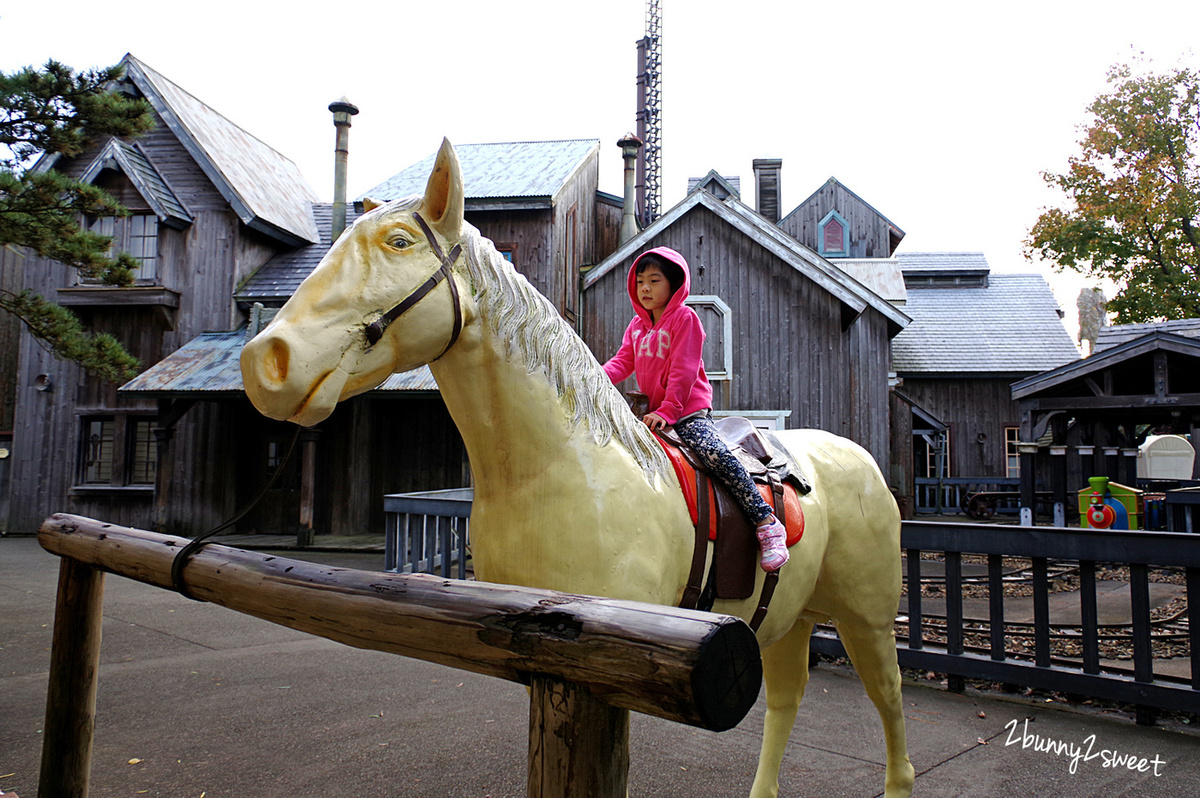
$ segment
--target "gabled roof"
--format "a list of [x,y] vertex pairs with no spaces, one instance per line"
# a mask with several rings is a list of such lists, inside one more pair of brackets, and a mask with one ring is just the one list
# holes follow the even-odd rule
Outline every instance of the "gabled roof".
[[1189,338],[1200,338],[1200,319],[1184,319],[1159,322],[1139,323],[1101,327],[1096,342],[1095,349],[1097,353],[1142,337],[1155,332],[1162,332]]
[[[185,397],[200,398],[235,397],[245,395],[240,368],[240,355],[247,338],[245,328],[234,331],[206,333],[200,335],[119,388],[122,394],[156,397]],[[391,392],[434,392],[438,387],[426,365],[410,371],[392,375],[374,391]]]
[[318,241],[317,229],[309,211],[309,204],[319,199],[294,163],[128,53],[121,62],[128,76],[209,179],[246,225],[286,244],[294,246]]
[[892,235],[894,242],[893,249],[905,235],[904,231],[892,222],[869,203],[864,200],[855,192],[832,176],[824,184],[810,195],[780,221],[781,226],[786,219],[799,212],[806,205],[820,194],[827,185],[834,184],[853,197],[877,215],[892,228]]
[[[467,211],[507,207],[550,208],[559,193],[591,157],[599,155],[599,139],[490,143],[454,145],[462,170]],[[433,166],[435,154],[431,154],[361,195],[358,200],[369,197],[383,202],[423,193]]]
[[[1200,365],[1200,341],[1160,330],[1156,330],[1091,356],[1027,378],[1014,384],[1012,388],[1013,399],[1025,398],[1039,393],[1060,389],[1068,383],[1084,379],[1120,364],[1159,351],[1173,353],[1195,359]],[[1191,373],[1195,374],[1195,368],[1190,368]]]
[[696,207],[706,208],[827,291],[858,315],[871,306],[888,320],[890,335],[903,328],[911,321],[908,316],[836,266],[802,245],[745,204],[734,198],[719,200],[706,190],[698,190],[691,193],[665,214],[624,244],[584,276],[582,282],[585,291],[603,276],[642,249],[661,232]]
[[724,199],[731,195],[740,199],[741,195],[740,188],[740,176],[721,176],[714,170],[710,170],[703,178],[688,178],[687,193],[700,189],[707,190],[719,199]]
[[116,139],[110,139],[81,175],[80,180],[85,183],[92,183],[102,170],[111,169],[122,172],[131,182],[161,222],[178,229],[184,229],[193,222],[192,216],[170,188],[165,180],[136,144],[129,144]]
[[914,322],[892,341],[894,370],[903,375],[943,375],[1020,376],[1045,371],[1079,359],[1079,353],[1062,323],[1059,307],[1045,279],[1038,274],[998,274],[992,273],[986,286],[944,288],[908,286],[905,310]]
[[[311,206],[311,213],[319,232],[320,242],[275,255],[251,275],[235,293],[235,299],[242,303],[262,302],[267,303],[282,303],[291,297],[302,282],[308,277],[331,247],[332,203],[320,203]],[[359,216],[352,207],[347,207],[347,227]]]

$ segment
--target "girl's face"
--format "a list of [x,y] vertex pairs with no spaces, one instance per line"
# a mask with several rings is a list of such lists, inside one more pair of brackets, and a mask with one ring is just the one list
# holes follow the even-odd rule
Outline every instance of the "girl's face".
[[648,311],[656,322],[659,316],[668,303],[673,293],[669,280],[658,265],[650,264],[636,275],[637,295],[642,306]]

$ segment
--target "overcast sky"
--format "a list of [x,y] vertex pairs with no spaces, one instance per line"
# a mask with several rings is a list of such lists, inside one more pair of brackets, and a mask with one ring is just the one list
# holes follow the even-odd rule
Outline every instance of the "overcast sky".
[[[743,179],[743,198],[753,205],[752,159],[782,158],[782,206],[787,213],[833,175],[907,233],[900,251],[983,251],[995,271],[1043,272],[1070,315],[1082,280],[1055,277],[1046,266],[1024,260],[1020,244],[1042,208],[1059,200],[1042,182],[1040,172],[1064,169],[1078,142],[1087,104],[1104,89],[1107,67],[1143,52],[1157,67],[1200,66],[1194,38],[1200,26],[1200,4],[1196,0],[948,2],[662,0],[662,167],[665,210],[684,197],[687,178],[716,171]],[[349,192],[354,197],[435,150],[444,135],[456,144],[589,137],[602,142],[601,190],[622,193],[618,138],[635,127],[636,41],[645,34],[645,1],[457,0],[309,4],[219,0],[195,3],[61,1],[51,5],[12,3],[0,10],[0,69],[6,72],[54,58],[78,68],[113,64],[128,51],[297,163],[321,196],[332,199],[333,127],[327,105],[344,94],[361,109],[350,134]]]

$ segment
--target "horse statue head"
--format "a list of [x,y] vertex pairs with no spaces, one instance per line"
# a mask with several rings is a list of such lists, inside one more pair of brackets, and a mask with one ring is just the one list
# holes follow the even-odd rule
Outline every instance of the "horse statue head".
[[411,369],[436,359],[455,343],[463,325],[462,275],[454,270],[464,226],[461,170],[452,146],[444,140],[423,197],[386,203],[364,200],[366,211],[332,246],[322,261],[265,329],[242,349],[241,363],[246,391],[254,406],[269,417],[310,426],[328,417],[339,401],[374,388],[394,372]]

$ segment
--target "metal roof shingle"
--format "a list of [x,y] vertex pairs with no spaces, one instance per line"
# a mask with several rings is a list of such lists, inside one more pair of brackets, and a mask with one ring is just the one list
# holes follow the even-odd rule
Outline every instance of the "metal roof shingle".
[[[203,333],[119,388],[120,393],[151,396],[186,395],[207,397],[244,395],[240,364],[241,351],[246,341],[246,332],[244,328],[229,332]],[[437,386],[427,365],[410,371],[391,375],[374,391],[437,391]]]
[[[598,151],[599,139],[574,140],[470,144],[456,145],[455,150],[462,169],[466,200],[514,198],[553,198],[591,154]],[[431,155],[408,167],[361,195],[360,200],[366,197],[387,201],[423,193],[433,166],[435,154]]]
[[293,162],[133,56],[128,54],[122,62],[160,115],[197,159],[198,163],[247,224],[259,221],[306,241],[317,242],[317,232],[307,206],[319,198]]

